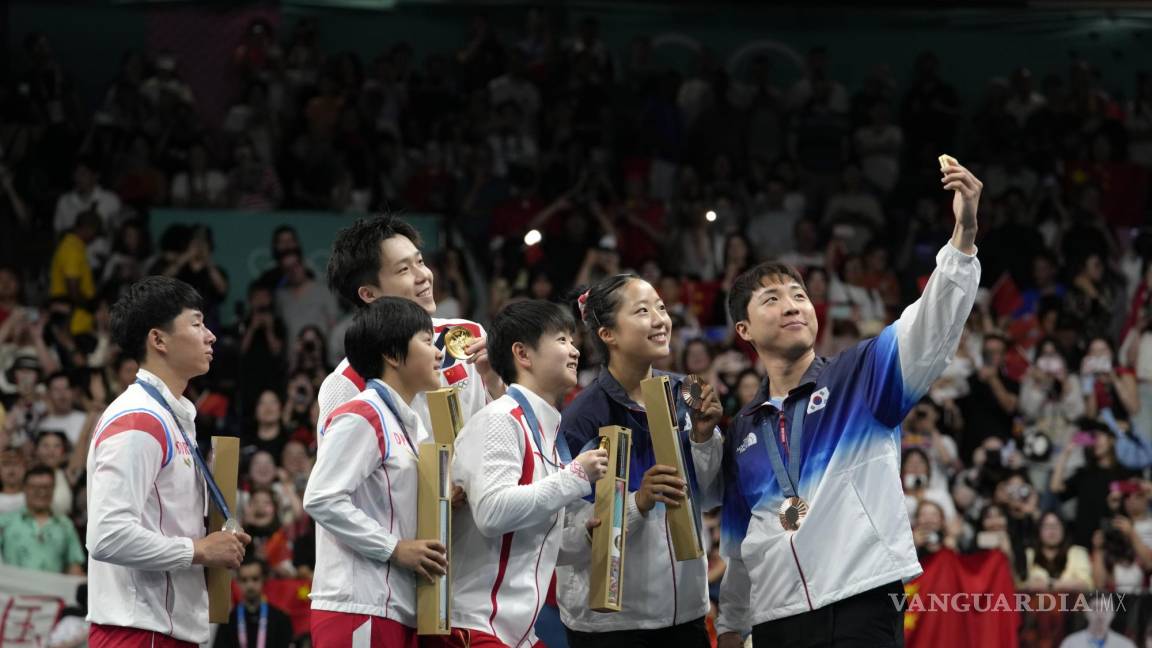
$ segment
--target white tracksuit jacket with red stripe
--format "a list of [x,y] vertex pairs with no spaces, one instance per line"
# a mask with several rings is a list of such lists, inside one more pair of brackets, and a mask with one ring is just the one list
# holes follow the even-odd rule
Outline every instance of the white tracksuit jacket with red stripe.
[[311,594],[312,609],[388,618],[413,628],[416,623],[415,574],[388,561],[399,541],[416,537],[418,472],[417,446],[430,437],[416,413],[402,401],[401,396],[381,381],[373,380],[391,393],[400,417],[399,421],[370,387],[336,409],[318,437],[318,455],[303,499],[304,508],[316,522],[316,565]]
[[[193,540],[205,537],[206,487],[178,428],[175,418],[135,383],[109,405],[93,433],[87,464],[87,495],[89,524],[87,528],[89,607],[87,619],[90,623],[148,630],[197,644],[209,641],[208,602],[203,568],[193,565]],[[195,406],[184,397],[175,397],[159,378],[142,368],[136,377],[159,389],[191,440],[195,444]]]
[[468,497],[468,506],[456,510],[453,520],[453,628],[478,630],[495,636],[511,648],[528,648],[537,642],[532,628],[546,599],[561,546],[565,506],[591,494],[592,489],[583,471],[572,466],[562,466],[555,447],[561,413],[527,388],[513,386],[526,396],[542,429],[539,448],[518,403],[508,394],[494,401],[469,419],[456,441],[452,472],[454,482],[462,486]]

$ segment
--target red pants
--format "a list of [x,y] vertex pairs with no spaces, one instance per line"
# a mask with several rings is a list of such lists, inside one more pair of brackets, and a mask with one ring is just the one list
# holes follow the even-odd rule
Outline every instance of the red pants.
[[[508,648],[506,644],[490,634],[474,630],[453,628],[451,634],[444,636],[422,636],[420,646],[422,648]],[[543,642],[537,642],[533,648],[545,648]]]
[[418,638],[415,630],[395,621],[376,616],[326,611],[312,609],[311,614],[311,636],[313,648],[419,648]]
[[88,644],[89,648],[197,648],[196,644],[178,640],[166,635],[142,629],[93,624],[90,627]]

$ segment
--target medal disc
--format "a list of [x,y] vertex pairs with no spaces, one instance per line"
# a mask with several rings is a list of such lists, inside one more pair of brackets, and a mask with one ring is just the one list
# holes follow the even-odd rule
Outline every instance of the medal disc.
[[468,359],[468,355],[466,351],[467,347],[473,343],[474,339],[470,331],[462,327],[456,327],[448,330],[444,336],[445,350],[453,357],[460,360]]
[[809,509],[808,505],[801,497],[791,497],[785,499],[782,503],[779,512],[779,520],[782,527],[788,531],[794,531],[798,530],[803,520],[808,513]]
[[703,386],[701,381],[697,376],[689,374],[684,379],[681,386],[681,397],[691,409],[698,411],[703,403]]

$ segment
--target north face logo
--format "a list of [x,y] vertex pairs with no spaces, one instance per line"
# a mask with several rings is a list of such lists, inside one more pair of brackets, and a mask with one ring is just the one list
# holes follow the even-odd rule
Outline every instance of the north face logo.
[[827,403],[829,395],[829,391],[827,387],[823,387],[812,394],[807,407],[807,413],[811,414],[824,408]]
[[749,433],[745,438],[737,449],[737,454],[741,454],[749,448],[759,442],[755,434],[756,433]]

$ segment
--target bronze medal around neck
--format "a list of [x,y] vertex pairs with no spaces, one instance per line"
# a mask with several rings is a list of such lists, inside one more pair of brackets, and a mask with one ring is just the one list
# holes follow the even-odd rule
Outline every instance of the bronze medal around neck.
[[784,530],[789,531],[794,531],[798,530],[809,511],[809,506],[802,498],[794,496],[785,499],[780,506],[779,515],[779,521]]

